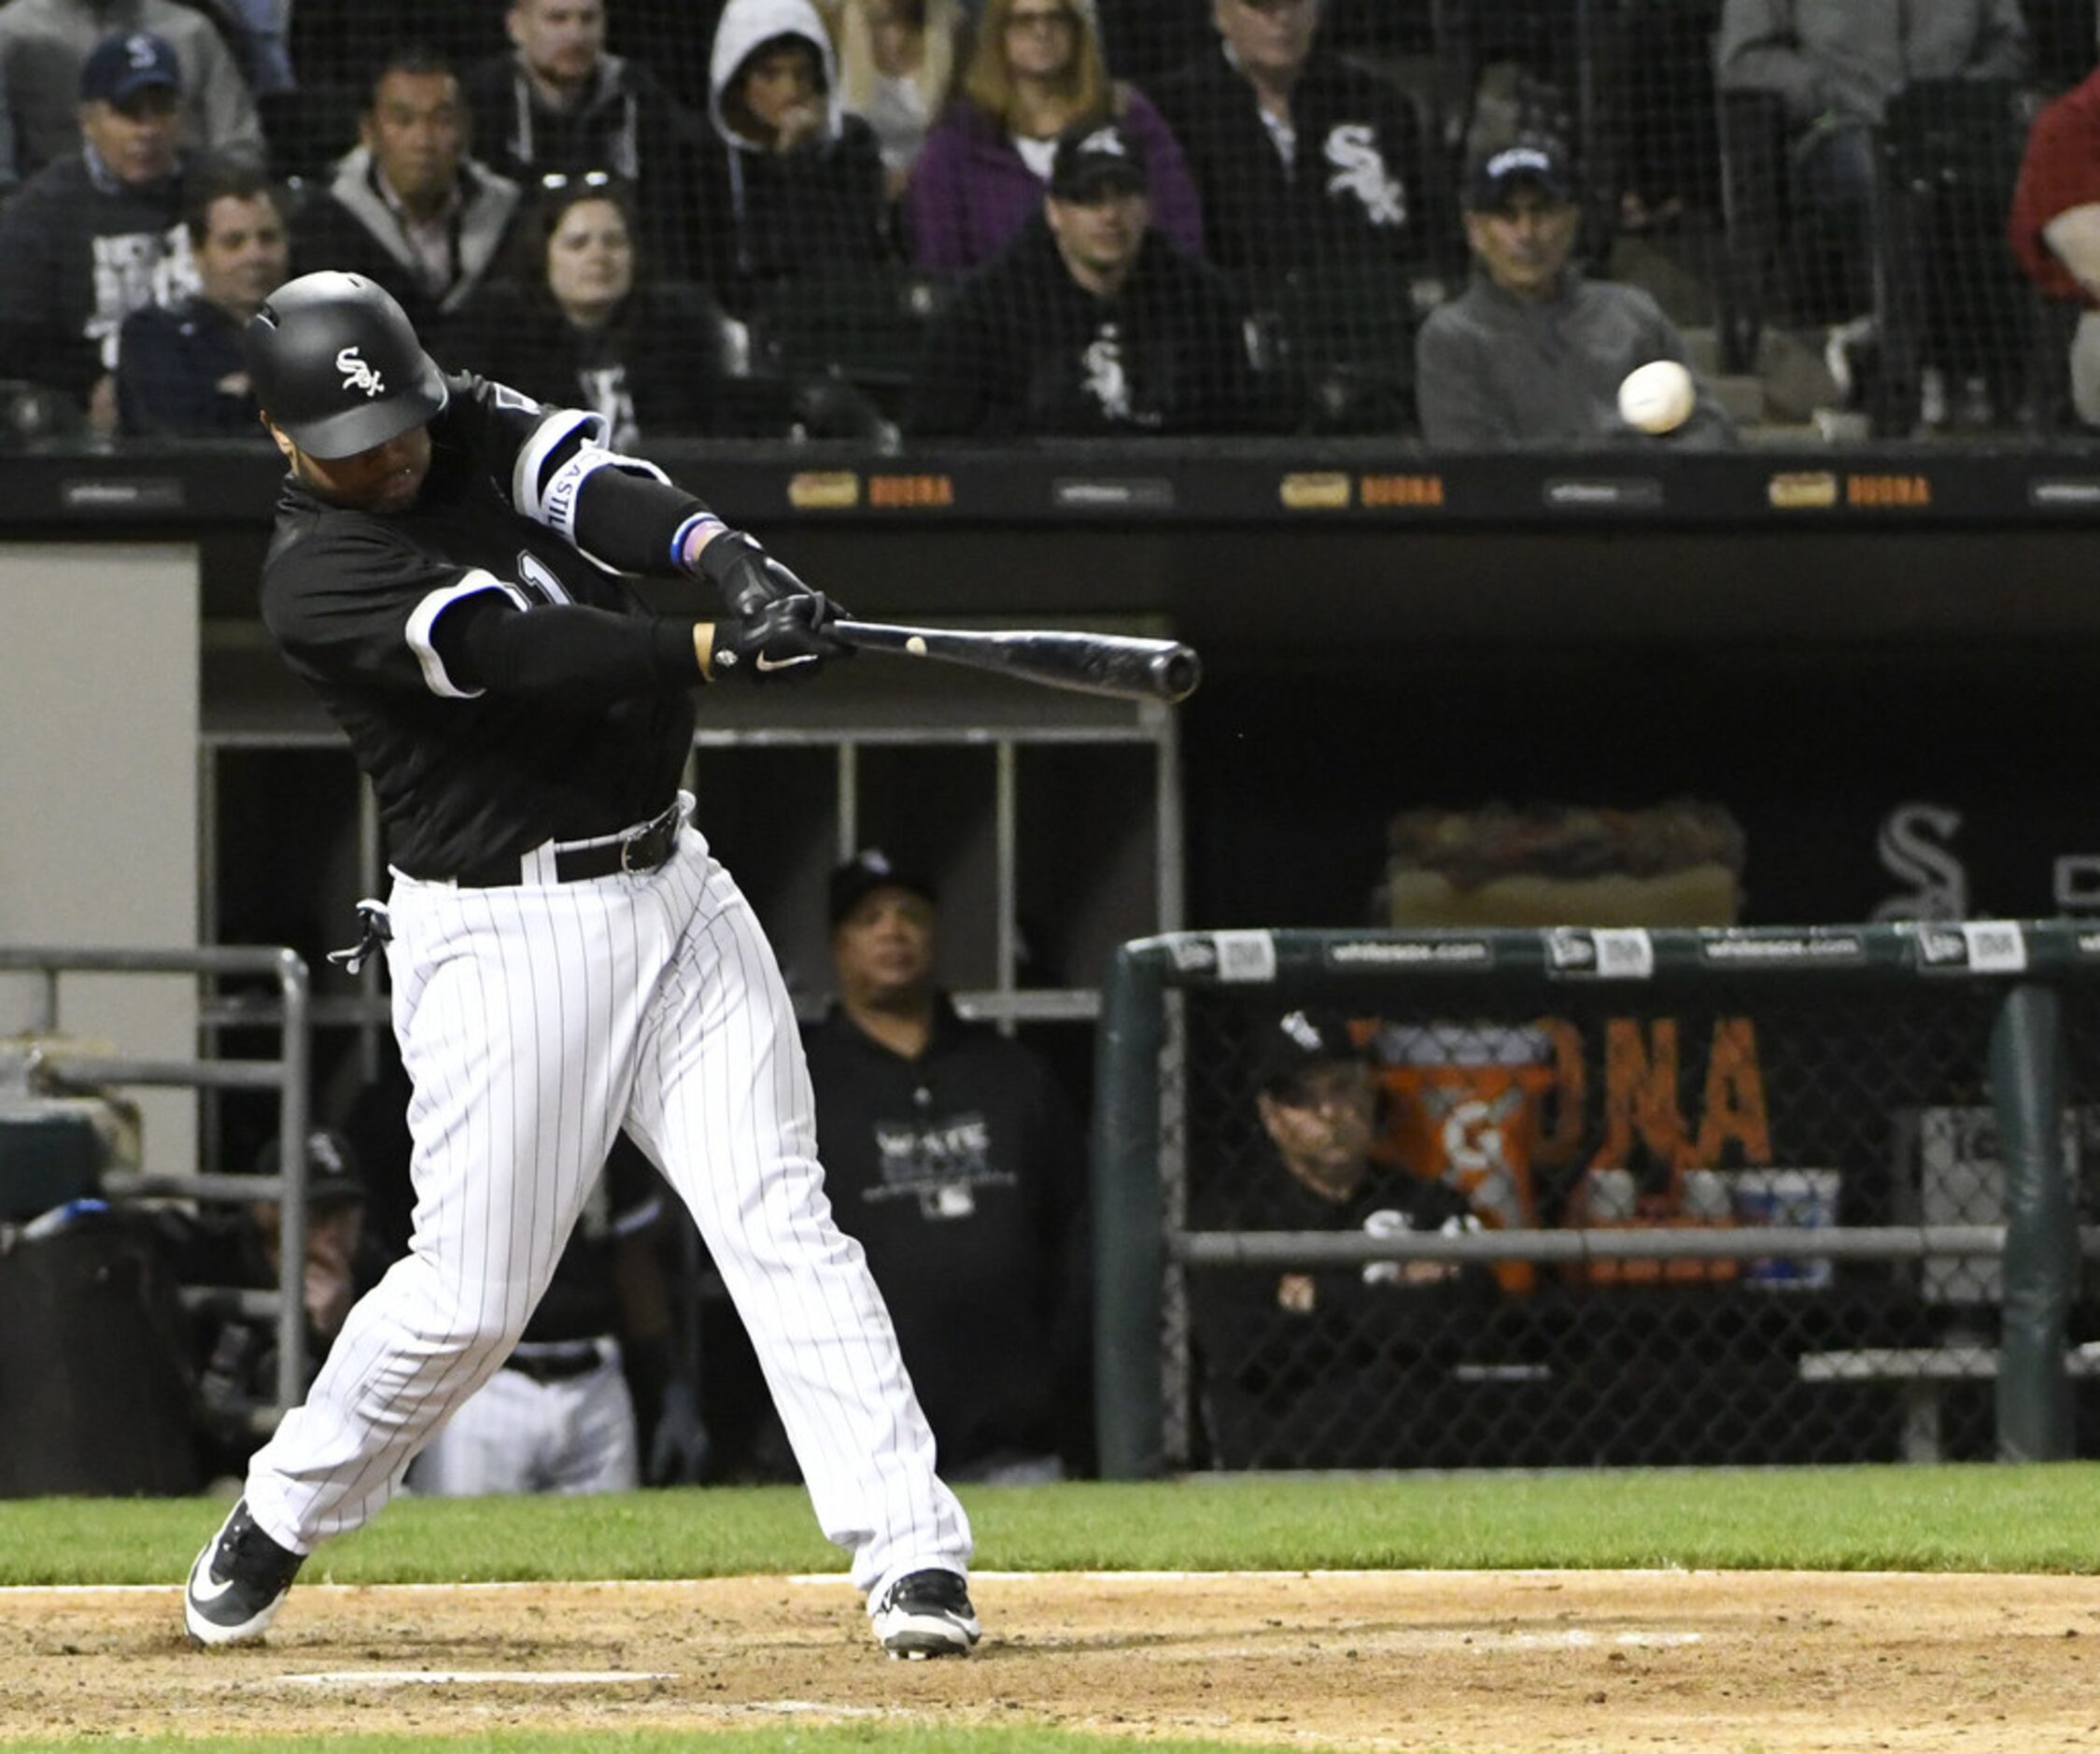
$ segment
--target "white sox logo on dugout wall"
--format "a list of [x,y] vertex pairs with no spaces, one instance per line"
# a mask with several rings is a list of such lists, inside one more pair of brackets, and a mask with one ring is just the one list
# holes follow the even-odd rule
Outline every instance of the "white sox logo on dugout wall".
[[363,360],[358,347],[352,347],[339,350],[334,362],[337,370],[345,374],[343,387],[345,390],[353,389],[361,389],[369,400],[384,392],[382,375]]

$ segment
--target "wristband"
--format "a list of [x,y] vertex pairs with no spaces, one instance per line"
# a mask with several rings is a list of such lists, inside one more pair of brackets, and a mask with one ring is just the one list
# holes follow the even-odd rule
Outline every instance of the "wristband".
[[697,534],[711,540],[713,536],[727,531],[726,521],[711,511],[703,511],[687,518],[678,528],[671,541],[671,560],[673,565],[689,573],[697,570],[697,559],[688,561],[686,552],[689,542]]

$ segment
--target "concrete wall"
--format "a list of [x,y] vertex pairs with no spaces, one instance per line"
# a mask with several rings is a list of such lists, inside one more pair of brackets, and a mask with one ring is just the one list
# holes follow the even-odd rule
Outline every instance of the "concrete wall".
[[[184,545],[0,545],[0,945],[186,948],[198,943],[199,585],[196,549]],[[189,1059],[197,1054],[195,981],[176,975],[74,975],[61,982],[59,1021],[64,1034],[95,1038],[125,1056]],[[186,1091],[140,1091],[148,1165],[160,1170],[195,1168],[195,1099]],[[29,977],[0,976],[0,1034],[19,1031],[35,1018],[40,996]]]

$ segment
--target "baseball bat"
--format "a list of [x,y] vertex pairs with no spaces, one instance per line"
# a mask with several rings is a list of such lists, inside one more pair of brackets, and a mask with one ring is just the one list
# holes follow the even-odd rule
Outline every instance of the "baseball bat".
[[896,652],[1008,674],[1050,686],[1119,698],[1179,702],[1192,693],[1201,678],[1201,661],[1193,649],[1178,642],[1080,631],[1031,629],[969,630],[841,619],[829,624],[827,632],[858,649]]

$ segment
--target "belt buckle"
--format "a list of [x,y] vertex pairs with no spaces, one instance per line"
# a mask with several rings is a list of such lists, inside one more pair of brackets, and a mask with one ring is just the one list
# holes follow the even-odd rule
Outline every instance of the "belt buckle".
[[[661,867],[669,858],[678,827],[679,805],[675,802],[658,816],[621,840],[619,870],[624,874],[634,875],[646,874]],[[634,850],[646,843],[656,849],[656,856],[646,864],[639,867],[632,862]]]

